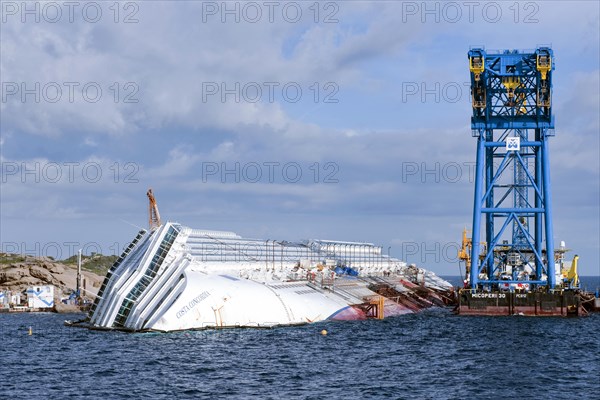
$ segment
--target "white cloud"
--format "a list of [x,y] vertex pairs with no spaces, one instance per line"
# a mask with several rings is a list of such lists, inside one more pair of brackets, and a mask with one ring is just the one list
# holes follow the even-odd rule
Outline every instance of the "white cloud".
[[[598,212],[598,33],[598,4],[555,2],[538,4],[538,24],[514,23],[509,3],[501,3],[505,17],[499,24],[488,23],[477,14],[475,23],[422,22],[420,13],[403,20],[402,9],[408,2],[339,2],[338,24],[313,23],[309,10],[301,22],[220,23],[220,16],[202,23],[201,2],[140,2],[139,24],[113,24],[110,11],[100,23],[23,24],[14,19],[2,24],[0,68],[3,83],[25,82],[28,88],[55,82],[64,90],[60,102],[22,100],[19,93],[0,103],[2,163],[18,164],[65,162],[97,163],[105,174],[98,183],[87,183],[79,170],[76,182],[68,182],[66,173],[57,183],[24,181],[11,175],[2,185],[2,234],[26,239],[35,231],[50,236],[56,229],[66,238],[94,219],[94,236],[112,238],[117,217],[145,225],[145,189],[154,187],[164,216],[172,215],[187,223],[231,225],[250,234],[270,232],[292,238],[303,235],[376,241],[452,241],[459,237],[462,225],[469,225],[473,183],[468,178],[468,164],[474,161],[475,140],[470,136],[468,89],[459,103],[424,101],[419,94],[403,102],[402,82],[432,83],[465,82],[468,77],[466,53],[474,38],[489,48],[533,47],[538,43],[552,41],[557,58],[554,99],[557,127],[551,146],[557,217],[557,235],[569,234],[569,243],[583,242],[588,250],[598,243],[598,232],[588,224]],[[233,184],[202,180],[202,163],[299,162],[306,175],[297,185],[279,181]],[[302,102],[286,102],[278,91],[274,101],[249,102],[221,101],[221,95],[203,96],[203,83],[234,85],[297,82],[304,90]],[[97,83],[104,94],[96,104],[82,98],[79,88],[72,103],[64,82]],[[333,82],[339,86],[338,103],[313,102],[311,84]],[[438,182],[426,172],[452,163],[460,164],[464,175],[458,183]],[[337,184],[310,183],[311,165],[319,163],[322,180],[326,161],[338,165]],[[406,176],[406,165],[418,168],[414,175]],[[136,182],[122,182],[132,172]],[[583,233],[574,228],[578,223],[587,228]],[[115,162],[119,173],[115,182]]]

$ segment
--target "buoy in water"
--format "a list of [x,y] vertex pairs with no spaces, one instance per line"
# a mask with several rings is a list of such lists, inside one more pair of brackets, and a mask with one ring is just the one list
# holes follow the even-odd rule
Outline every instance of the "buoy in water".
[[321,331],[321,335],[326,336],[328,334],[327,330],[324,329]]
[[28,335],[31,336],[32,334],[32,327],[30,326],[29,328]]

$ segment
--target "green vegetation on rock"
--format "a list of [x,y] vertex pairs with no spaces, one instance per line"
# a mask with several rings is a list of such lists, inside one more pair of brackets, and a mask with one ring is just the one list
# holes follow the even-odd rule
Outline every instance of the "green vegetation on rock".
[[[117,260],[118,256],[114,255],[109,256],[105,256],[100,254],[95,254],[91,256],[86,255],[82,255],[82,269],[88,271],[95,273],[102,276],[106,274],[108,270],[114,263]],[[61,261],[63,264],[72,265],[77,265],[77,254],[66,259]]]
[[16,254],[6,253],[0,253],[0,264],[8,264],[24,262],[26,258],[25,256]]

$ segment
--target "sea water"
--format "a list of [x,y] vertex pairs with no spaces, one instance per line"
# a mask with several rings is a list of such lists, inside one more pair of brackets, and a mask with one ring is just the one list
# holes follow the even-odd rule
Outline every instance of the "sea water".
[[185,398],[257,398],[276,399],[299,398],[313,399],[332,398],[356,399],[375,398],[459,399],[470,398],[567,399],[598,399],[600,392],[600,313],[578,318],[509,316],[505,317],[470,317],[453,315],[450,309],[432,309],[416,314],[401,316],[380,321],[326,322],[298,327],[196,331],[169,333],[128,333],[93,331],[63,326],[64,319],[79,319],[83,315],[47,314],[0,314],[0,398],[143,398],[162,399]]

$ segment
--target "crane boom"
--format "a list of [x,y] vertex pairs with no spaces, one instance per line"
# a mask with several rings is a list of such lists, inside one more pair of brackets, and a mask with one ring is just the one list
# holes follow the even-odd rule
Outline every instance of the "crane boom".
[[151,187],[147,192],[147,196],[149,200],[149,227],[151,230],[161,226],[161,222],[160,215],[155,197],[154,197]]

